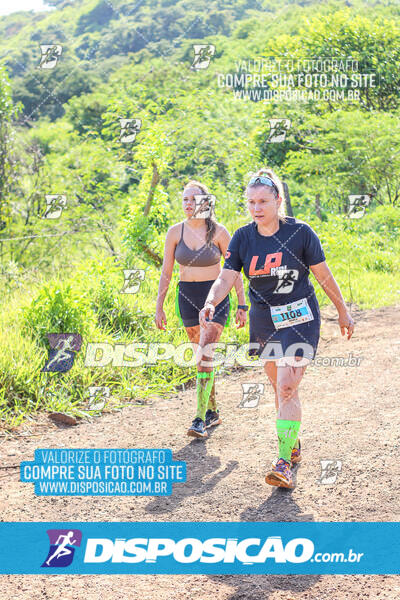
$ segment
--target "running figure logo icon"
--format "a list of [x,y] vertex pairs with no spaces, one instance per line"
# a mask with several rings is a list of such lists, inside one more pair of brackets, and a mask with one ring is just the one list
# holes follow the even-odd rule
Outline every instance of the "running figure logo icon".
[[195,203],[195,208],[193,213],[192,218],[198,219],[202,219],[209,218],[213,213],[216,201],[216,196],[209,194],[202,195],[194,195]]
[[297,269],[288,269],[284,270],[278,270],[276,274],[279,279],[276,287],[273,293],[288,293],[292,292],[295,282],[298,280],[299,272]]
[[319,483],[324,484],[331,484],[335,483],[338,475],[342,469],[342,460],[320,460],[321,466],[321,474],[320,478]]
[[141,130],[142,123],[141,119],[137,119],[133,118],[128,119],[120,118],[120,130],[119,141],[122,143],[132,143],[135,141],[137,133]]
[[190,68],[193,70],[205,69],[209,66],[211,58],[215,53],[215,46],[211,44],[194,44],[193,47],[195,55],[193,62]]
[[290,119],[283,118],[279,119],[275,118],[273,119],[269,119],[270,129],[269,135],[266,143],[279,143],[285,141],[286,135],[289,130],[291,126],[291,122]]
[[51,333],[47,335],[50,346],[48,360],[41,372],[67,372],[72,368],[74,361],[76,352],[80,350],[82,343],[82,338],[80,334],[68,333],[59,334]]
[[131,294],[137,293],[139,290],[141,282],[145,280],[145,269],[124,269],[124,283],[123,287],[120,291],[120,293]]
[[245,384],[241,384],[243,391],[243,396],[239,404],[239,408],[254,408],[258,406],[260,398],[264,393],[264,384],[260,383],[250,383]]
[[364,216],[367,207],[369,206],[371,198],[369,194],[363,195],[349,195],[349,207],[348,216],[351,218],[360,218]]
[[96,411],[103,410],[107,402],[110,397],[110,388],[105,386],[90,386],[89,389],[89,398],[88,402],[87,409]]
[[48,554],[44,562],[40,567],[65,567],[70,565],[74,559],[75,547],[81,546],[82,536],[82,531],[75,529],[51,529],[46,531],[49,537],[50,545]]
[[42,218],[51,219],[56,219],[60,217],[64,208],[66,207],[66,196],[64,195],[56,194],[52,195],[48,194],[45,197],[47,206]]
[[62,53],[62,46],[57,44],[53,44],[51,45],[40,45],[41,53],[41,58],[40,63],[38,67],[40,69],[53,69],[57,64],[58,60]]

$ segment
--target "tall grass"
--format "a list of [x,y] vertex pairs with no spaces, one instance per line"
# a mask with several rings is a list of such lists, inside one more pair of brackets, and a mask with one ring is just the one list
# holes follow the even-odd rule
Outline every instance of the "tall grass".
[[[171,394],[183,383],[194,377],[195,367],[181,367],[170,361],[160,361],[154,366],[135,368],[107,366],[103,368],[84,367],[87,342],[131,343],[136,342],[169,342],[177,345],[188,342],[185,330],[180,325],[174,309],[177,272],[173,276],[165,303],[168,322],[166,332],[157,330],[154,323],[154,312],[160,271],[139,261],[137,265],[147,271],[138,293],[133,295],[119,293],[123,286],[122,265],[110,258],[102,260],[87,260],[74,266],[73,273],[64,279],[57,277],[34,289],[29,297],[19,290],[4,303],[0,312],[0,418],[7,427],[17,427],[29,414],[39,411],[63,411],[76,416],[87,416],[88,386],[109,386],[112,394],[111,407],[152,397]],[[361,308],[372,308],[398,303],[400,296],[400,241],[397,212],[389,207],[381,207],[356,222],[342,216],[331,216],[324,222],[304,216],[321,238],[329,264],[346,300],[355,303]],[[81,351],[77,352],[73,367],[66,373],[41,372],[48,354],[48,333],[79,333],[83,340]],[[248,342],[248,330],[236,330],[233,318],[230,327],[224,329],[221,341],[240,344]],[[331,302],[316,282],[314,282],[318,299],[323,307]],[[233,317],[236,305],[235,293],[231,292],[234,303]]]

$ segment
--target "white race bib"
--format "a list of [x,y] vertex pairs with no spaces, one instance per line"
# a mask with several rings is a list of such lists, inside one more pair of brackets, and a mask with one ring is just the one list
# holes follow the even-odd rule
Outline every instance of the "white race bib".
[[314,317],[308,303],[307,298],[302,299],[285,305],[277,306],[270,306],[272,320],[276,329],[280,329],[313,320]]

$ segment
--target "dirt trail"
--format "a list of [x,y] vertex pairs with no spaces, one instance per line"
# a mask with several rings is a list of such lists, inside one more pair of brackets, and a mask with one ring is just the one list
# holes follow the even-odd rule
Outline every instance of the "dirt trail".
[[[0,512],[2,521],[353,521],[400,521],[400,419],[399,396],[400,337],[399,306],[355,313],[356,333],[350,342],[342,338],[332,309],[322,310],[323,324],[318,356],[332,357],[352,355],[362,358],[359,367],[313,366],[308,368],[301,386],[303,460],[296,473],[297,486],[292,492],[267,486],[263,477],[276,451],[275,414],[272,388],[266,384],[264,396],[258,407],[250,409],[239,408],[242,391],[241,382],[267,382],[260,368],[217,379],[217,390],[223,422],[205,443],[186,436],[186,429],[193,417],[195,403],[193,389],[166,400],[159,400],[151,406],[124,408],[122,413],[108,414],[92,422],[73,427],[48,425],[45,417],[31,427],[35,437],[0,438],[1,465],[11,465],[33,458],[35,448],[55,447],[172,448],[175,459],[187,462],[187,483],[174,486],[173,496],[164,498],[128,497],[35,497],[32,484],[20,483],[18,470],[1,471]],[[125,576],[1,576],[2,600],[60,598],[64,599],[157,600],[211,599],[216,600],[287,600],[400,599],[400,576],[260,575],[236,576]],[[333,486],[319,483],[321,472],[320,459],[342,460],[342,470]]]

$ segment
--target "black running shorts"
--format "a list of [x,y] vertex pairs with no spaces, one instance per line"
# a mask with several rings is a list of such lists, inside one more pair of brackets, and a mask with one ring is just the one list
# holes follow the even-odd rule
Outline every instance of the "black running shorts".
[[[208,294],[214,282],[213,280],[210,281],[192,282],[180,281],[178,285],[176,308],[177,315],[181,318],[184,326],[189,327],[199,325],[199,313],[205,303]],[[224,326],[227,322],[230,310],[229,294],[224,300],[215,307],[215,312],[212,321],[220,324]]]

